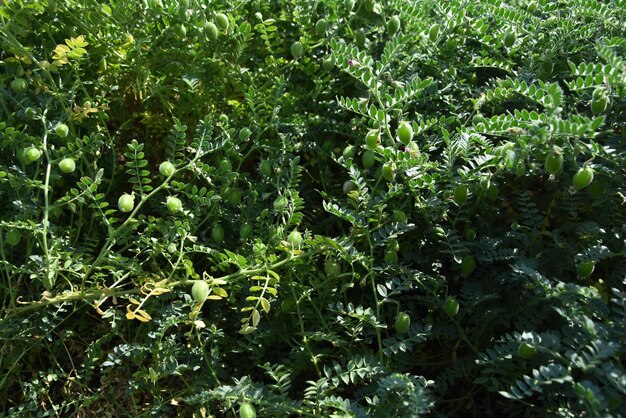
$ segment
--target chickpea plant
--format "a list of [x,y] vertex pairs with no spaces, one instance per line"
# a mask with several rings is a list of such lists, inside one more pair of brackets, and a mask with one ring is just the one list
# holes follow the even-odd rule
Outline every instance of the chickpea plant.
[[626,79],[623,1],[433,1],[330,0],[277,2],[201,2],[197,0],[122,2],[31,0],[0,5],[2,64],[0,80],[0,416],[189,416],[292,417],[626,416],[623,354],[625,350],[626,192]]

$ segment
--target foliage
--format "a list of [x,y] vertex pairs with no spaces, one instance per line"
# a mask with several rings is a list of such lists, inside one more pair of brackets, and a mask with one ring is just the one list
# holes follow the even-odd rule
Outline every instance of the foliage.
[[[0,416],[236,416],[242,403],[252,404],[259,416],[373,417],[450,416],[624,416],[626,331],[626,32],[626,2],[586,0],[449,1],[337,0],[276,2],[172,0],[119,1],[19,0],[0,5],[0,96]],[[572,177],[585,166],[594,170],[589,186],[574,188]],[[544,160],[552,155],[563,156],[561,169],[547,173]],[[409,315],[409,330],[398,333],[393,326],[400,311]],[[118,200],[125,192],[133,198],[129,210],[119,210]],[[71,157],[76,169],[62,171],[58,164]],[[591,273],[578,277],[581,263],[591,266]],[[374,155],[374,165],[362,163],[364,152]],[[366,144],[368,132],[379,144]],[[165,160],[174,168],[159,172]]]

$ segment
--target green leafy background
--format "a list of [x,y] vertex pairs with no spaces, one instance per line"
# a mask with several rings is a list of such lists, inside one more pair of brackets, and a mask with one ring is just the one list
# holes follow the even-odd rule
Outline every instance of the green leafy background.
[[[398,0],[178,1],[15,0],[0,5],[0,416],[237,416],[241,403],[250,403],[259,416],[361,417],[468,416],[501,417],[616,417],[625,415],[626,222],[626,2],[622,0],[402,1]],[[585,166],[594,170],[592,183],[576,188],[572,177]],[[196,281],[207,282],[208,299],[195,301],[190,292]],[[410,123],[414,134],[407,145],[395,133],[402,120]],[[398,332],[393,324],[401,311],[411,317],[408,332]],[[118,200],[124,192],[134,196],[132,211],[118,210]],[[77,162],[74,173],[62,173],[57,164],[68,156]],[[167,159],[177,167],[173,175],[160,175],[158,166]],[[180,198],[182,209],[173,213],[165,205],[168,195]],[[32,146],[43,152],[36,161],[28,162],[23,151]],[[548,173],[545,160],[562,157],[561,168]],[[380,143],[369,150],[364,137],[373,130]],[[303,44],[303,55],[292,56],[294,41]],[[67,138],[55,131],[58,123],[70,127]]]

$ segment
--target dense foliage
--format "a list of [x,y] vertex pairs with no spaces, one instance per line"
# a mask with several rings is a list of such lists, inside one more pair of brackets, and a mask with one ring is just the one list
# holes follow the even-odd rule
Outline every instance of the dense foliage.
[[617,417],[626,415],[626,66],[626,0],[422,0],[211,1],[189,0],[14,0],[0,4],[0,297],[0,416],[70,416],[413,417],[417,416],[548,417]]

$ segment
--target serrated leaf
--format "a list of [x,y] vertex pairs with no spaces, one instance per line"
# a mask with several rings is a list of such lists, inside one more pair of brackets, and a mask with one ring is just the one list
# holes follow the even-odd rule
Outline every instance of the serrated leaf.
[[269,313],[270,311],[270,304],[268,300],[264,298],[261,298],[260,301],[261,304],[263,309],[266,313]]
[[260,314],[257,309],[253,310],[251,317],[252,325],[252,326],[256,328],[258,325],[260,321]]

